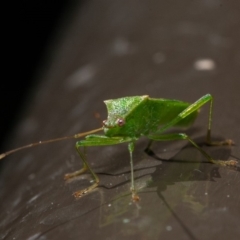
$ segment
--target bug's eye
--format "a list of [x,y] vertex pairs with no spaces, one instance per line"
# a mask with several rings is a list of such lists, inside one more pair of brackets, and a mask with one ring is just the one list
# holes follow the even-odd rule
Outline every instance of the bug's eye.
[[117,119],[117,123],[119,127],[120,125],[120,127],[124,125],[125,124],[125,120],[121,118]]

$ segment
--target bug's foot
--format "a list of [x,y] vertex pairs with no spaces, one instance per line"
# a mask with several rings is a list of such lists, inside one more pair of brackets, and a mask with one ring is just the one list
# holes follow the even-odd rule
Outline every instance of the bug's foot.
[[134,195],[132,195],[132,200],[133,202],[137,202],[140,201],[140,197],[136,194]]
[[84,195],[88,192],[89,192],[89,190],[87,187],[86,189],[74,192],[73,195],[76,199],[78,199]]
[[213,160],[213,163],[216,164],[223,166],[225,166],[236,167],[238,162],[235,160],[225,160],[227,161],[223,160]]
[[137,202],[141,199],[140,198],[136,192],[137,191],[133,191],[132,189],[132,200],[133,202]]
[[83,168],[79,170],[74,172],[65,174],[64,176],[64,180],[67,180],[75,177],[80,175],[85,172],[86,172],[87,169],[85,168]]
[[64,176],[64,180],[67,180],[73,177],[71,174],[65,174]]
[[235,145],[234,141],[230,139],[225,139],[227,140],[219,141],[209,141],[205,142],[208,144],[206,145],[215,146],[224,146],[225,145],[230,146]]
[[74,192],[73,195],[76,199],[78,199],[84,195],[85,195],[93,190],[98,186],[99,182],[99,180],[97,180],[94,184],[89,187],[79,191]]
[[230,146],[235,145],[235,142],[234,141],[230,139],[225,139],[227,140],[223,141],[224,144],[222,145],[226,145]]

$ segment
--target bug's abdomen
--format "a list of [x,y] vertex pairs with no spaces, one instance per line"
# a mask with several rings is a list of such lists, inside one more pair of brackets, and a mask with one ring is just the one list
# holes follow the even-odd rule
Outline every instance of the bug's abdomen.
[[[161,99],[149,99],[148,103],[150,112],[149,111],[149,116],[151,116],[151,118],[158,119],[158,125],[163,125],[167,124],[176,118],[183,111],[191,104],[184,102],[175,100]],[[191,125],[194,121],[198,115],[198,111],[195,111],[175,124],[175,126],[185,127]]]

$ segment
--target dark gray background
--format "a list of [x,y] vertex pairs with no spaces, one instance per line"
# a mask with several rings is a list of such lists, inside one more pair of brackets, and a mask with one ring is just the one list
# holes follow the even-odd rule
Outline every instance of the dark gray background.
[[[210,147],[203,145],[207,126],[208,106],[203,108],[198,119],[192,128],[186,131],[210,154],[217,159],[239,159],[240,130],[239,126],[240,116],[239,78],[240,58],[240,5],[238,1],[206,0],[202,1],[100,1],[95,0],[77,4],[59,28],[45,61],[50,64],[44,65],[36,78],[41,78],[41,82],[36,89],[22,115],[8,143],[8,150],[28,143],[90,130],[99,127],[107,114],[103,100],[127,96],[148,94],[152,97],[171,98],[192,102],[207,93],[214,95],[213,136],[218,139],[229,138],[234,140],[236,145],[232,147]],[[199,152],[185,142],[156,143],[153,148],[156,156],[149,156],[144,151],[148,140],[144,139],[137,144],[134,154],[136,182],[141,202],[132,204],[130,193],[129,156],[126,145],[107,147],[96,147],[89,149],[88,159],[93,168],[99,175],[101,181],[98,189],[78,200],[73,199],[72,193],[89,185],[90,175],[84,175],[69,183],[64,182],[63,174],[79,169],[82,165],[74,149],[75,140],[44,146],[23,151],[10,156],[3,161],[1,175],[0,235],[2,239],[124,239],[239,239],[240,233],[240,198],[239,191],[240,177],[239,168],[225,168],[208,164]],[[208,59],[207,69],[199,69],[198,65],[204,59]],[[159,161],[163,159],[171,161]]]

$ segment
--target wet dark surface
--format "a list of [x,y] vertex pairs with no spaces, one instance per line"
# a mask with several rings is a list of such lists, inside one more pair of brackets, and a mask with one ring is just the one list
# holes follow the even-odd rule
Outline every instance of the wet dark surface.
[[[238,1],[188,1],[116,1],[90,1],[78,11],[77,5],[68,26],[60,31],[59,40],[54,47],[52,64],[44,76],[42,83],[29,105],[23,120],[19,123],[14,137],[9,145],[9,149],[32,142],[76,133],[98,128],[106,117],[106,110],[103,100],[127,96],[147,94],[152,97],[171,98],[192,102],[209,92],[214,96],[213,129],[213,137],[219,139],[229,138],[234,140],[237,145],[230,147],[210,147],[203,144],[207,126],[208,106],[203,108],[194,126],[186,132],[205,150],[216,159],[235,159],[239,161],[240,155],[240,98],[239,94],[240,86],[239,78],[240,60],[240,5]],[[132,203],[130,191],[129,156],[126,144],[109,147],[94,147],[89,150],[88,156],[89,162],[100,178],[100,188],[76,201],[72,195],[74,191],[82,189],[89,185],[90,175],[85,174],[69,182],[64,182],[63,175],[80,168],[82,164],[74,149],[74,140],[34,148],[17,153],[4,159],[1,174],[0,237],[6,239],[158,239],[240,239],[240,178],[239,163],[237,168],[221,167],[207,163],[205,158],[195,149],[184,141],[162,142],[155,143],[153,147],[154,155],[149,155],[144,152],[148,139],[141,139],[136,146],[134,157],[136,185],[141,199],[138,203]]]

